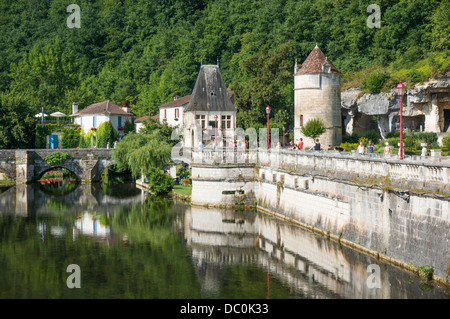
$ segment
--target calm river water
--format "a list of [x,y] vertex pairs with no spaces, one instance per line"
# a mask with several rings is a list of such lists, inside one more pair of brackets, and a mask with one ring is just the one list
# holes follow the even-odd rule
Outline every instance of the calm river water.
[[[47,187],[37,184],[0,189],[0,298],[152,298],[167,299],[180,298],[247,299],[284,298],[449,298],[449,292],[444,288],[390,265],[287,223],[254,211],[239,211],[191,207],[172,199],[148,197],[132,183],[110,184],[88,186],[73,184]],[[69,289],[66,283],[72,272],[67,272],[67,267],[72,264],[79,265],[81,289]],[[368,269],[369,264],[375,272],[372,276]]]

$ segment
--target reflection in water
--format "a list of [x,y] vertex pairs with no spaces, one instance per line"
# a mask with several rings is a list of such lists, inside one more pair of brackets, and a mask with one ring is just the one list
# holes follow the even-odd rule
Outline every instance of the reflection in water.
[[[447,298],[445,290],[427,283],[410,274],[305,231],[295,226],[252,211],[238,211],[189,207],[175,201],[159,197],[148,197],[131,183],[110,185],[80,185],[65,196],[44,193],[38,185],[24,185],[13,187],[0,195],[0,268],[6,270],[0,273],[0,298],[264,298]],[[82,289],[68,289],[65,284],[66,266],[76,263],[82,271]],[[381,268],[381,288],[371,289],[367,284],[369,264],[378,264]]]

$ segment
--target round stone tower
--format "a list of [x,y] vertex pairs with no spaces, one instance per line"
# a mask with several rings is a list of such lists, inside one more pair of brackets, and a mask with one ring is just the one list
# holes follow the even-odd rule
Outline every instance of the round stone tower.
[[301,127],[307,123],[310,119],[317,118],[322,119],[327,129],[326,132],[319,137],[322,149],[327,149],[328,145],[335,146],[339,146],[342,141],[341,91],[340,78],[340,73],[320,49],[317,44],[299,69],[295,62],[294,79],[294,103],[295,109],[294,140],[303,139],[306,148],[313,145],[313,139],[304,136],[301,132]]

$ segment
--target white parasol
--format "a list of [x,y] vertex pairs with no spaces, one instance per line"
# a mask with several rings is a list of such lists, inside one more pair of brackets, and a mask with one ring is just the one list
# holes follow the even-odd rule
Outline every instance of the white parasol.
[[50,116],[57,117],[66,117],[67,115],[61,112],[53,112],[55,113],[51,113]]

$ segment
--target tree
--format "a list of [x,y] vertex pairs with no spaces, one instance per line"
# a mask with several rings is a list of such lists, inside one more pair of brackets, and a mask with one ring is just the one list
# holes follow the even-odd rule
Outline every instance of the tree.
[[113,159],[119,171],[130,171],[134,177],[140,177],[141,174],[148,175],[152,173],[152,168],[164,169],[169,161],[172,147],[164,138],[156,132],[149,134],[138,132],[140,133],[130,133],[123,138],[117,145],[112,154]]
[[301,131],[304,136],[312,138],[314,140],[321,135],[326,132],[326,127],[324,123],[321,119],[317,118],[316,118],[309,120],[305,125],[301,127]]
[[10,92],[0,92],[0,149],[32,148],[34,145],[35,128],[37,121],[29,107],[23,93],[14,91]]
[[151,168],[149,174],[150,172],[149,179],[149,183],[150,191],[156,195],[160,195],[167,194],[172,190],[174,186],[174,182],[173,178],[164,173],[160,170],[155,168]]

